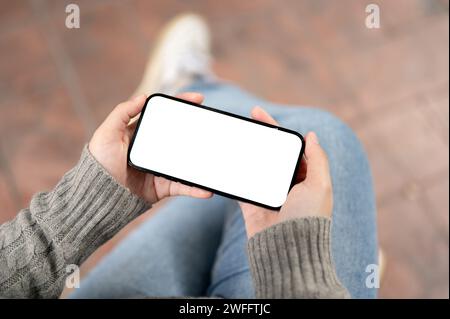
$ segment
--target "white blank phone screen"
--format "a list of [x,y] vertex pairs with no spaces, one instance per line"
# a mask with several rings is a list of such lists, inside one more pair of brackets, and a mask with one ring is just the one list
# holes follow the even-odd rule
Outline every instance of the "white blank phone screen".
[[157,95],[149,99],[130,153],[130,162],[136,166],[167,175],[272,207],[279,207],[285,202],[302,147],[302,141],[298,135],[208,110]]

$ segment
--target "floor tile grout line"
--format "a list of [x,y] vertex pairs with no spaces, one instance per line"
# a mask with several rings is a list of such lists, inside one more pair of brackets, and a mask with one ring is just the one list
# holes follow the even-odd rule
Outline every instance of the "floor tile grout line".
[[94,131],[96,127],[96,122],[92,112],[86,100],[80,85],[80,81],[77,73],[69,56],[64,48],[56,31],[50,25],[51,21],[46,9],[45,4],[42,0],[30,0],[34,15],[38,24],[41,29],[42,34],[45,38],[49,47],[51,55],[63,82],[71,101],[71,105],[77,115],[83,123],[85,130],[85,139],[88,139]]
[[5,156],[4,155],[2,142],[0,139],[0,170],[2,171],[7,183],[7,188],[9,193],[12,197],[14,205],[15,210],[18,211],[22,206],[22,202],[21,197],[13,172],[12,172],[10,167],[9,162]]
[[[395,43],[405,39],[409,37],[415,36],[415,33],[408,31],[409,32],[404,32],[394,37],[385,39],[381,45],[381,46],[385,46],[391,43]],[[371,116],[375,109],[373,110],[366,108],[362,108],[358,113],[352,120],[352,122],[357,122],[357,120],[364,120]],[[388,107],[394,104],[396,101],[386,101],[381,104],[381,110],[384,111]],[[442,85],[446,82],[448,87],[448,78],[447,81],[435,83],[434,88],[438,87]],[[419,91],[422,95],[427,93],[431,89],[428,87]],[[433,27],[433,24],[437,24],[436,19],[431,19],[432,24],[427,26],[429,29]],[[413,96],[419,92],[417,91],[407,96]],[[402,100],[406,97],[404,96],[399,98]],[[418,25],[416,25],[416,29],[419,29]],[[353,96],[358,99],[357,95]],[[376,111],[379,112],[378,108]],[[350,92],[352,94],[351,89]],[[448,14],[447,17],[448,19]]]
[[386,116],[386,112],[394,110],[397,111],[405,109],[410,106],[402,102],[414,99],[418,99],[423,98],[429,95],[434,95],[436,90],[440,90],[444,87],[448,87],[448,79],[442,82],[437,82],[432,86],[416,90],[412,93],[403,95],[396,98],[383,103],[377,104],[378,106],[371,109],[366,109],[362,111],[357,119],[362,121],[358,121],[354,128],[357,130],[366,126],[368,121],[374,121],[374,116],[377,121],[382,117]]
[[[131,3],[130,1],[124,3],[125,11],[127,17],[131,18],[132,22],[131,28],[135,31],[133,36],[137,39],[140,50],[142,52],[143,56],[143,57],[147,57],[151,52],[151,46],[152,48],[151,41],[154,39],[146,39],[139,25],[138,20],[138,16],[137,9],[135,5],[135,3]],[[146,41],[150,42],[148,46],[144,45],[145,41]]]
[[[377,206],[382,206],[389,205],[397,199],[402,197],[402,191],[405,185],[412,182],[415,182],[421,185],[425,184],[434,185],[439,183],[443,179],[448,179],[449,172],[447,167],[446,169],[443,169],[437,173],[431,174],[423,177],[419,179],[412,179],[402,183],[399,187],[395,188],[390,194],[385,195],[377,200]],[[423,190],[422,188],[419,192]]]
[[21,29],[29,27],[31,24],[32,26],[32,22],[28,20],[24,23],[14,23],[11,25],[7,25],[7,26],[0,29],[0,40]]
[[[384,151],[385,156],[390,163],[396,168],[404,170],[403,166],[398,160],[395,156],[392,156],[392,151],[391,147],[381,142],[381,139],[378,137],[372,140],[373,146],[374,146]],[[380,198],[376,200],[377,208],[382,205],[386,205],[386,202],[390,202],[401,196],[403,187],[409,182],[413,182],[417,183],[421,185],[428,177],[424,177],[419,179],[413,178],[409,180],[402,183],[399,188],[395,190],[395,195],[391,196],[384,196],[384,198]],[[414,172],[409,171],[409,169],[406,169],[405,176],[414,176]],[[423,96],[423,94],[416,94],[418,93],[412,95],[412,98],[417,98]],[[357,129],[355,132],[358,137],[359,135]],[[376,194],[378,190],[375,187]],[[369,147],[367,146],[362,142],[365,147]],[[397,112],[399,107],[398,106],[396,110]],[[376,131],[374,134],[377,136]]]
[[[382,41],[378,43],[375,47],[370,46],[366,46],[359,48],[359,54],[362,55],[373,52],[373,51],[381,48],[387,46],[407,40],[408,38],[412,38],[417,37],[417,34],[421,32],[423,33],[429,30],[431,30],[437,25],[443,22],[438,20],[440,19],[448,21],[448,13],[445,14],[441,14],[438,19],[435,17],[431,18],[423,17],[420,18],[425,18],[427,23],[426,22],[425,27],[423,21],[408,26],[408,29],[403,30],[393,36],[384,36]],[[348,52],[341,52],[338,54],[334,53],[334,59],[339,60],[348,55]],[[321,45],[316,45],[318,50],[326,51],[327,48]]]
[[[444,122],[440,121],[438,118],[440,115],[433,109],[429,112],[433,115],[425,117],[426,124],[430,130],[436,131],[443,143],[449,147],[449,140],[447,135],[448,131],[448,127],[447,128]],[[431,96],[435,96],[437,93],[425,95],[422,97],[424,104],[419,106],[419,110],[421,111],[427,106],[433,105],[433,101]],[[447,94],[447,100],[448,98],[448,92]],[[447,127],[448,123],[447,121]]]

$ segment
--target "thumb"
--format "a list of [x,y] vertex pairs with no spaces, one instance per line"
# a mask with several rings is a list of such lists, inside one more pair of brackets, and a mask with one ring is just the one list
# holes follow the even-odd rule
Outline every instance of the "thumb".
[[331,185],[328,159],[326,153],[320,145],[317,135],[313,132],[309,132],[306,137],[305,153],[305,157],[307,165],[306,179],[303,181],[307,184],[312,185]]
[[115,107],[113,111],[109,115],[106,119],[104,124],[112,129],[124,130],[127,126],[132,118],[138,115],[141,111],[144,105],[147,98],[145,94],[136,97],[128,101],[121,103]]

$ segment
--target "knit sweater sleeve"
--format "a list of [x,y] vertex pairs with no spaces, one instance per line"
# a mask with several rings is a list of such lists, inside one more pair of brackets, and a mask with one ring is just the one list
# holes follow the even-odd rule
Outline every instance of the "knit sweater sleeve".
[[93,157],[86,146],[77,165],[71,170],[67,172],[52,191],[39,193],[33,197],[29,208],[21,210],[14,219],[0,226],[0,297],[13,298],[57,298],[64,288],[68,265],[79,265],[95,250],[113,236],[130,221],[150,207],[146,202],[119,184]]
[[248,246],[250,265],[257,298],[350,298],[348,291],[340,282],[336,274],[330,251],[330,219],[318,217],[310,217],[290,220],[273,226],[253,236],[249,241]]

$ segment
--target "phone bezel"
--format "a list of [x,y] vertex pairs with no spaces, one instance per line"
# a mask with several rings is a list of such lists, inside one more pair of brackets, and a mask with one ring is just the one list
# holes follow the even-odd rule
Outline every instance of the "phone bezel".
[[297,136],[301,141],[302,146],[300,152],[293,175],[289,189],[290,192],[295,183],[295,179],[304,153],[305,141],[301,134],[293,130],[266,123],[260,122],[256,120],[235,114],[203,105],[188,101],[161,93],[154,93],[147,98],[144,105],[137,122],[136,127],[129,145],[127,155],[127,159],[128,165],[140,171],[169,179],[169,180],[182,183],[186,185],[192,186],[207,190],[219,195],[240,201],[246,202],[252,204],[272,210],[279,210],[282,206],[275,207],[230,194],[182,179],[145,168],[135,165],[130,159],[130,154],[143,117],[149,101],[152,98],[157,96],[177,101],[207,110],[236,118],[256,124],[277,129]]

